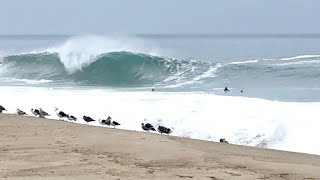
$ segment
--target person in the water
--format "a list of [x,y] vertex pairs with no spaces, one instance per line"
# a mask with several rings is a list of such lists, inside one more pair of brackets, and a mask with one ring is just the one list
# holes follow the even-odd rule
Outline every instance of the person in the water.
[[155,91],[153,87],[152,90],[153,93]]
[[229,91],[230,91],[226,86],[224,89],[225,94],[226,93]]

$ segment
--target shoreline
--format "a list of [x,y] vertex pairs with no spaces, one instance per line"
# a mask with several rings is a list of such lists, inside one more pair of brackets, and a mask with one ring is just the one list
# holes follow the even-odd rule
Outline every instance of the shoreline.
[[0,114],[0,138],[1,142],[0,149],[0,178],[5,179],[123,179],[178,179],[182,178],[195,179],[320,179],[320,156],[309,154],[252,147],[228,144],[152,133],[91,126],[55,120],[51,121],[34,117],[5,114]]

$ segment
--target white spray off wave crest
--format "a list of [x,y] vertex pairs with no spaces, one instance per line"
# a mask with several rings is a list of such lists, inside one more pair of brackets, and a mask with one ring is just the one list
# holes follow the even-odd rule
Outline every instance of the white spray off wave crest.
[[146,44],[148,43],[133,37],[123,37],[111,36],[113,37],[90,35],[84,36],[76,36],[72,37],[62,44],[61,46],[48,49],[47,52],[54,53],[58,53],[60,59],[69,73],[72,73],[85,67],[96,61],[99,55],[108,54],[108,53],[125,51],[126,52],[147,54],[153,56],[159,56],[159,49],[150,47],[151,46]]

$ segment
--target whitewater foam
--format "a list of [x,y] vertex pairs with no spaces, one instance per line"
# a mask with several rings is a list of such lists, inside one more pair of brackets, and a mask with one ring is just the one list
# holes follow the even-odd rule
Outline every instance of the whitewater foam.
[[256,63],[260,61],[261,60],[248,60],[246,61],[240,61],[228,63],[229,64],[243,64],[252,63]]
[[[320,103],[300,103],[271,101],[253,98],[219,96],[211,94],[202,93],[154,92],[136,92],[114,91],[102,89],[80,89],[75,88],[69,89],[22,87],[1,87],[0,94],[6,94],[1,99],[1,104],[7,108],[9,113],[14,113],[15,109],[19,108],[27,112],[32,108],[37,108],[41,107],[50,113],[54,114],[54,107],[58,107],[62,110],[68,113],[73,114],[80,119],[77,123],[86,124],[80,117],[84,115],[90,116],[95,119],[101,119],[110,116],[115,120],[122,124],[119,128],[131,130],[136,130],[141,131],[140,123],[146,118],[148,122],[157,125],[159,124],[175,128],[173,135],[213,141],[218,141],[221,137],[225,138],[231,143],[272,148],[286,150],[318,154],[320,154],[320,146],[317,140],[320,134],[318,130],[320,123],[316,120],[320,118],[318,111]],[[95,122],[91,125],[99,126],[99,122]],[[58,119],[55,115],[51,117]]]
[[[214,66],[210,66],[207,71],[205,71],[199,75],[195,77],[191,80],[183,81],[181,75],[184,73],[180,72],[179,72],[173,76],[171,76],[163,81],[165,82],[172,81],[172,80],[176,80],[177,83],[169,85],[166,85],[165,88],[173,88],[185,86],[187,85],[201,83],[203,79],[212,78],[216,76],[215,72],[220,68],[223,66],[219,63],[218,63]],[[194,67],[190,70],[193,71],[194,71]]]
[[298,65],[302,65],[315,64],[319,64],[320,62],[320,60],[308,60],[306,61],[291,62],[290,62],[275,64],[273,65],[278,66],[285,66]]
[[50,80],[42,79],[36,80],[24,79],[8,78],[0,78],[1,83],[12,83],[16,84],[16,85],[20,83],[25,84],[36,85],[49,83],[54,81]]

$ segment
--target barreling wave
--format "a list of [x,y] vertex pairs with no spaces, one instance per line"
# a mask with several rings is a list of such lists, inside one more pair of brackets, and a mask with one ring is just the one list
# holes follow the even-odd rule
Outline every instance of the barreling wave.
[[0,76],[5,77],[9,77],[17,79],[21,79],[42,80],[40,79],[52,80],[55,82],[71,82],[75,84],[82,85],[111,86],[141,86],[152,85],[164,82],[168,84],[178,81],[186,81],[197,77],[208,71],[212,67],[211,63],[198,62],[189,60],[184,60],[172,59],[144,54],[127,52],[113,52],[99,55],[94,57],[89,61],[78,66],[78,69],[71,69],[65,66],[58,53],[38,53],[15,55],[7,56],[2,58],[0,67],[1,69]]
[[262,84],[265,78],[272,78],[275,82],[280,79],[284,79],[288,82],[294,83],[299,79],[312,79],[320,77],[320,73],[318,69],[320,66],[320,61],[313,57],[308,59],[304,58],[300,60],[293,59],[289,62],[280,60],[254,60],[239,62],[234,62],[223,65],[219,63],[176,59],[139,53],[135,53],[123,51],[105,53],[92,57],[88,60],[70,65],[66,63],[58,52],[49,52],[33,53],[7,56],[2,58],[0,62],[0,77],[14,79],[20,82],[31,82],[28,84],[55,83],[66,85],[114,86],[119,87],[153,86],[158,85],[163,87],[174,88],[184,86],[196,86],[200,83],[209,88],[213,85],[222,85],[228,82],[234,82],[245,79],[254,81],[257,84],[260,78]]
[[320,78],[320,55],[301,55],[279,59],[264,59],[242,60],[223,64],[216,61],[206,62],[199,60],[179,59],[161,55],[160,50],[138,39],[118,37],[84,36],[76,36],[68,39],[60,45],[41,51],[11,55],[0,58],[0,84],[13,83],[23,84],[25,83],[34,85],[43,83],[69,85],[129,87],[142,87],[155,86],[167,88],[187,87],[193,90],[198,89],[209,89],[229,85],[241,85],[248,81],[247,86],[251,84],[255,86],[266,85],[266,81],[274,83],[274,85],[281,84],[301,84],[305,85],[307,81],[314,86],[315,79]]

